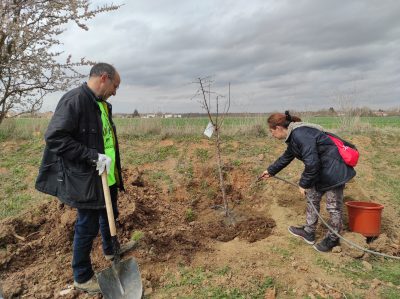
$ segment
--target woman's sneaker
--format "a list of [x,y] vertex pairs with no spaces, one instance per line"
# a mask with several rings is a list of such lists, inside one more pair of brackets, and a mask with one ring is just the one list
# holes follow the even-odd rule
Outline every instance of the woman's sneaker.
[[75,281],[74,280],[74,285],[75,289],[76,289],[87,292],[87,293],[92,294],[100,293],[100,288],[96,278],[94,274],[93,277],[87,281],[83,283],[79,283]]
[[335,247],[339,245],[339,240],[332,240],[331,238],[327,237],[326,237],[319,243],[313,246],[314,249],[320,252],[327,252],[331,251],[333,247]]
[[290,226],[289,228],[288,226],[288,231],[294,236],[302,238],[307,244],[312,245],[315,243],[315,233],[308,233],[304,230],[304,226],[300,227],[298,227]]

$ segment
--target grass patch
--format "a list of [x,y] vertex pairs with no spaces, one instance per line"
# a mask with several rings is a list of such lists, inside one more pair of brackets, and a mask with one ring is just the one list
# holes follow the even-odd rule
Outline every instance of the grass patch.
[[226,277],[235,275],[229,266],[228,266],[210,271],[203,268],[197,268],[193,269],[185,267],[180,268],[178,274],[174,275],[170,273],[166,275],[166,282],[162,291],[163,296],[164,295],[170,296],[170,298],[190,298],[197,299],[214,298],[223,299],[227,298],[240,299],[251,298],[260,299],[264,299],[266,290],[275,286],[272,277],[266,277],[261,281],[253,278],[249,280],[248,287],[241,289],[235,286],[231,287],[219,284],[223,281],[220,277]]
[[32,201],[32,197],[30,195],[26,194],[19,194],[17,193],[16,195],[0,200],[1,209],[0,210],[0,219],[7,217],[16,215],[17,214],[25,208],[28,203]]
[[1,155],[0,166],[0,219],[10,216],[16,215],[28,206],[33,200],[38,198],[40,196],[33,190],[32,171],[37,172],[40,164],[43,148],[43,144],[37,138],[29,141],[23,141],[13,142],[0,147],[0,157]]
[[[398,207],[400,203],[400,185],[398,182],[398,174],[400,171],[400,152],[398,149],[398,145],[400,142],[400,136],[397,134],[374,134],[370,135],[371,140],[371,145],[367,146],[366,150],[371,153],[369,157],[366,158],[369,160],[363,163],[369,163],[373,171],[374,180],[370,186],[375,190],[380,190],[377,192],[384,192],[396,203],[395,207]],[[400,214],[400,207],[396,209]],[[379,161],[379,163],[374,163],[374,161]]]
[[159,188],[161,188],[164,183],[166,184],[168,188],[167,191],[170,193],[174,191],[174,187],[172,178],[163,170],[160,170],[156,171],[145,171],[149,177],[150,181],[151,181]]
[[397,288],[391,287],[383,287],[383,289],[380,293],[380,298],[385,299],[396,299],[400,298],[400,292]]
[[[400,286],[400,264],[396,263],[391,260],[380,260],[372,261],[371,263],[374,268],[370,271],[365,271],[365,270],[360,260],[355,260],[341,267],[341,271],[348,277],[355,279],[371,280],[376,278],[384,282],[391,283],[396,286]],[[398,290],[398,295],[400,295],[400,290]]]
[[[220,191],[219,186],[220,185],[214,185],[214,186],[207,181],[208,180],[203,179],[200,183],[200,187],[201,193],[202,194],[206,196],[206,198],[211,200],[216,198],[219,191]],[[216,179],[217,181],[217,177],[214,175],[216,174],[212,174]]]
[[295,237],[291,237],[289,240],[289,248],[293,250],[297,250],[299,247],[300,246],[304,246],[305,244],[303,240],[299,238]]
[[236,150],[233,144],[229,143],[224,143],[222,146],[222,154],[227,155],[231,154],[236,152]]
[[210,157],[209,152],[207,149],[200,149],[200,148],[195,150],[195,154],[198,160],[199,160],[203,163],[207,162],[208,161]]
[[190,208],[186,210],[185,213],[185,218],[187,222],[191,222],[195,220],[196,219],[196,215],[194,211],[192,211],[194,210]]
[[144,232],[140,231],[134,231],[131,236],[131,240],[134,241],[139,242],[142,238],[143,240],[144,235]]
[[36,137],[43,136],[45,131],[47,128],[49,120],[48,119],[32,118],[21,118],[19,119],[5,119],[0,125],[0,141],[7,140],[29,140]]
[[240,160],[238,159],[237,159],[232,161],[232,165],[235,165],[233,166],[238,167],[244,163]]
[[215,273],[218,275],[224,276],[230,273],[231,272],[231,268],[227,265],[221,268],[216,270]]
[[179,160],[177,166],[177,172],[182,175],[188,180],[192,180],[194,177],[194,172],[193,165],[191,162],[187,162],[182,160]]
[[159,171],[149,171],[148,174],[151,180],[154,182],[161,180],[170,183],[172,183],[172,181],[171,177],[162,170],[157,170]]
[[272,252],[276,254],[281,256],[282,257],[287,258],[291,256],[292,254],[289,250],[279,247],[273,246],[271,249]]
[[212,200],[214,200],[218,195],[218,191],[211,188],[210,188],[206,191],[206,195],[207,199]]
[[328,274],[332,274],[335,270],[335,265],[331,262],[326,259],[319,257],[317,257],[315,261],[315,264],[319,266],[321,268],[325,270]]
[[172,158],[177,157],[179,154],[177,147],[173,145],[169,146],[159,147],[149,149],[145,152],[138,152],[133,149],[129,149],[128,151],[122,153],[125,157],[125,162],[132,165],[137,166],[149,163],[159,162],[164,161],[171,157]]
[[[270,153],[271,147],[272,146],[268,144],[262,145],[246,144],[242,144],[239,147],[238,151],[237,149],[237,155],[240,157],[252,157],[257,156],[261,154],[266,154]],[[267,139],[266,142],[267,144]]]

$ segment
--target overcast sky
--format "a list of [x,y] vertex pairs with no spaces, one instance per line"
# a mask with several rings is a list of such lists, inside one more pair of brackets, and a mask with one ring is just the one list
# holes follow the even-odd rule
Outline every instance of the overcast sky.
[[[232,0],[142,0],[126,1],[119,10],[99,15],[88,23],[89,31],[83,31],[72,23],[62,36],[63,50],[77,60],[83,57],[93,61],[109,62],[119,70],[122,82],[116,96],[110,99],[115,112],[132,113],[135,108],[140,112],[201,112],[200,104],[192,98],[199,86],[192,83],[199,77],[211,76],[215,82],[212,90],[227,96],[229,82],[231,82],[231,112],[267,112],[286,109],[313,110],[332,107],[339,108],[344,99],[354,106],[367,106],[373,108],[387,108],[400,107],[400,0],[353,1],[295,0],[291,1],[249,0],[244,1]],[[53,110],[61,94],[53,94],[45,100],[43,110]],[[122,0],[113,4],[123,4]]]

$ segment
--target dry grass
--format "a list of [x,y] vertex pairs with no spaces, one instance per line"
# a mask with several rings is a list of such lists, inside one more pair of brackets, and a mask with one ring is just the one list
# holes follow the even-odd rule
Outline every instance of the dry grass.
[[[149,119],[126,119],[116,118],[115,121],[117,127],[117,131],[120,138],[127,138],[148,137],[155,136],[164,138],[173,137],[202,137],[208,122],[208,118],[197,118],[163,119],[159,118]],[[340,117],[315,117],[305,114],[301,116],[303,121],[320,124],[326,129],[341,132],[353,134],[384,131],[385,132],[398,132],[400,128],[399,124],[400,120],[398,117],[360,117],[356,115],[348,115]],[[34,137],[38,137],[42,138],[48,126],[49,119],[32,119],[25,118],[21,119],[6,119],[0,126],[0,140],[14,139],[15,140],[21,139],[25,140]],[[262,137],[268,135],[267,124],[266,125],[267,116],[263,117],[229,117],[225,118],[222,128],[222,136],[249,136]]]

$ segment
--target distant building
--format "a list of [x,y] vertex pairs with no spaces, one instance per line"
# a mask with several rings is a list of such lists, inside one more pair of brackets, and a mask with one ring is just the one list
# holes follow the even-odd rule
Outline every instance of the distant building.
[[165,114],[159,113],[155,114],[141,114],[140,118],[182,118],[182,115],[180,114],[175,114],[167,113]]
[[385,112],[380,110],[379,111],[375,111],[374,114],[374,115],[379,116],[387,116],[389,115]]
[[155,118],[156,116],[156,114],[142,114],[141,118]]

